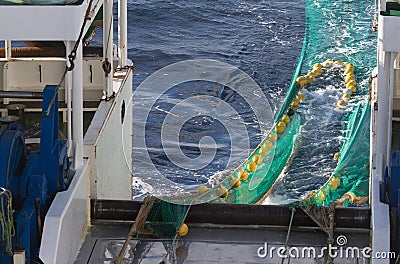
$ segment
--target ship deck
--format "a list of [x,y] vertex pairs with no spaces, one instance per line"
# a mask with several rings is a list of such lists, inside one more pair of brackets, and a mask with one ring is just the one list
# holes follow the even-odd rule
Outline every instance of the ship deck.
[[[301,209],[296,209],[287,245],[286,243],[291,213],[289,207],[279,206],[253,205],[204,204],[191,207],[186,221],[190,230],[187,236],[174,240],[142,236],[138,239],[132,239],[124,256],[122,263],[281,263],[282,259],[278,255],[278,248],[287,246],[287,258],[283,263],[326,263],[328,254],[322,250],[327,244],[327,234],[320,229]],[[92,201],[92,225],[75,263],[111,263],[117,257],[140,207],[140,203],[129,201]],[[369,260],[362,255],[361,250],[370,245],[370,210],[366,208],[336,208],[335,213],[335,224],[334,235],[335,240],[340,236],[345,236],[347,241],[341,248],[337,244],[335,263],[369,263]],[[346,249],[350,247],[358,247],[360,258],[347,258]],[[307,255],[310,248],[315,249],[315,254]]]

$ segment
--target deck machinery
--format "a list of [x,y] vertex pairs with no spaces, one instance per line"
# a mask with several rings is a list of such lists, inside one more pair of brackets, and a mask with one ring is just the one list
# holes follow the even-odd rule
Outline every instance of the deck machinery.
[[[90,199],[110,199],[127,200],[132,198],[132,179],[129,166],[132,162],[130,153],[132,142],[132,108],[130,103],[132,96],[132,63],[127,57],[127,4],[125,0],[118,0],[118,26],[113,20],[114,2],[105,0],[61,1],[40,1],[20,2],[0,0],[0,39],[4,45],[0,50],[0,118],[3,122],[0,128],[0,264],[47,263],[73,263],[90,227]],[[24,105],[25,126],[8,112],[16,104]],[[85,47],[96,28],[103,28],[102,40],[97,38],[96,47]],[[118,43],[114,44],[114,24],[118,31]]]
[[20,258],[38,261],[38,251],[43,228],[44,218],[51,202],[57,192],[65,190],[70,183],[69,162],[67,154],[67,141],[59,139],[57,86],[51,85],[45,87],[43,94],[42,115],[40,137],[40,150],[28,153],[25,143],[24,136],[18,123],[14,122],[0,126],[0,166],[1,206],[2,214],[0,218],[2,229],[0,229],[2,240],[0,248],[0,262],[5,264],[12,263]]

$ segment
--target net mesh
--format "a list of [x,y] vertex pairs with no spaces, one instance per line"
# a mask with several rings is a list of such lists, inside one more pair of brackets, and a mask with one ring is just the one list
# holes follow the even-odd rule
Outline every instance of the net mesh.
[[340,155],[337,166],[329,180],[318,190],[309,194],[306,199],[302,202],[302,206],[308,206],[314,204],[318,206],[322,206],[329,205],[333,202],[338,205],[361,204],[368,201],[369,191],[369,156],[370,140],[369,142],[370,130],[370,103],[365,103],[357,106],[353,112],[347,117],[348,121],[344,131],[345,140],[341,148]]
[[[296,112],[299,102],[300,85],[296,81],[300,74],[311,68],[315,64],[331,58],[352,63],[356,68],[355,81],[362,84],[375,64],[374,60],[365,60],[366,55],[361,52],[371,52],[372,47],[367,47],[370,35],[358,36],[356,31],[361,29],[365,30],[365,19],[366,1],[322,1],[306,0],[306,30],[302,50],[286,96],[280,109],[274,119],[275,123],[269,134],[245,161],[225,179],[221,181],[220,185],[225,187],[229,193],[222,198],[217,198],[212,202],[225,203],[256,203],[267,195],[282,172],[293,154],[297,143],[296,139],[302,124],[301,114]],[[329,205],[333,202],[345,206],[352,204],[361,204],[368,201],[369,187],[369,134],[370,104],[365,102],[355,107],[353,111],[342,116],[343,141],[337,165],[331,176],[321,188],[311,193],[303,201],[294,203],[305,208]],[[156,234],[160,234],[172,236],[176,233],[186,217],[189,206],[157,200],[148,216],[147,221]],[[335,36],[340,37],[345,30],[349,36],[356,36],[357,42],[354,37],[343,38],[341,43],[331,44]],[[367,89],[362,87],[357,92],[360,98],[364,98],[367,93]],[[345,8],[353,11],[343,16]],[[350,49],[350,52],[343,52],[343,48]],[[234,180],[240,180],[240,187]],[[356,54],[354,50],[362,51]]]

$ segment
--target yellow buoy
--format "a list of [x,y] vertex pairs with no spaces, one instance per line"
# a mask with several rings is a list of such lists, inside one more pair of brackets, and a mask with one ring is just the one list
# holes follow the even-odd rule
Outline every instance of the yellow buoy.
[[299,107],[298,105],[294,105],[296,106],[291,106],[291,108],[293,111],[297,111]]
[[354,69],[350,68],[346,68],[345,73],[346,75],[351,74],[355,74],[353,73]]
[[272,142],[276,142],[278,138],[277,134],[275,133],[270,133],[269,136],[270,141]]
[[350,80],[350,81],[346,83],[346,87],[349,86],[357,86],[357,84],[355,80],[353,79],[354,80]]
[[316,69],[321,69],[322,68],[322,64],[318,63],[314,64],[313,67],[314,71]]
[[182,237],[187,235],[189,230],[188,231],[188,227],[184,222],[179,229],[178,231],[178,235]]
[[286,124],[289,124],[290,122],[290,118],[285,114],[284,113],[281,120]]
[[247,164],[247,169],[249,172],[253,172],[257,170],[257,164],[255,162],[251,161],[250,160]]
[[324,203],[324,202],[326,198],[325,194],[321,191],[319,191],[318,195],[322,203]]
[[305,81],[305,77],[303,76],[301,76],[297,78],[296,81],[297,84],[302,87],[306,84]]
[[228,195],[228,189],[225,187],[220,185],[218,190],[218,194],[220,198],[226,198]]
[[318,75],[320,75],[325,71],[321,68],[317,68],[312,70],[318,73]]
[[268,140],[264,140],[261,146],[262,146],[262,148],[269,150],[270,150],[274,147],[273,146],[272,142]]
[[340,178],[336,177],[332,176],[334,177],[331,177],[330,181],[329,179],[330,184],[335,191],[337,188],[340,184]]
[[307,83],[312,83],[316,81],[316,80],[315,76],[312,76],[308,74],[306,76]]
[[301,76],[297,78],[297,82],[301,88],[302,87],[303,87],[308,84],[307,80],[305,76]]
[[248,176],[248,172],[242,168],[239,168],[238,177],[239,179],[243,181],[246,180],[247,180]]
[[346,93],[350,93],[348,92],[349,91],[352,93],[356,93],[357,91],[356,86],[354,85],[346,85],[346,88],[348,91],[346,91]]
[[350,94],[346,93],[344,93],[342,97],[343,100],[347,100],[352,96]]
[[279,121],[276,126],[276,131],[278,134],[282,134],[284,131],[286,127],[286,123],[282,121]]
[[337,161],[339,160],[340,156],[340,152],[338,152],[334,154],[334,160]]
[[305,96],[301,93],[299,93],[296,95],[296,99],[300,101],[304,101],[305,100]]
[[253,155],[251,159],[251,160],[257,164],[258,165],[262,163],[262,157],[263,156],[259,155],[255,154],[257,155]]
[[197,189],[198,196],[199,195],[201,195],[207,192],[208,190],[209,192],[209,188],[208,187],[203,185],[204,186],[199,186]]
[[350,63],[349,62],[346,66],[347,69],[350,69],[354,71],[354,65]]
[[306,75],[312,77],[316,77],[320,75],[320,72],[317,70],[313,70],[311,71]]
[[337,104],[339,107],[343,107],[346,106],[346,102],[343,100],[339,100]]
[[260,150],[260,154],[263,156],[267,156],[269,152],[268,149],[264,148],[261,147]]
[[240,187],[241,183],[239,179],[234,177],[231,177],[230,185],[232,188],[236,188]]
[[323,68],[324,67],[328,67],[328,68],[332,67],[334,62],[333,61],[333,60],[328,59],[326,60],[322,63]]
[[345,82],[346,84],[350,82],[350,81],[354,81],[354,75],[349,74],[349,76],[348,74],[345,78]]

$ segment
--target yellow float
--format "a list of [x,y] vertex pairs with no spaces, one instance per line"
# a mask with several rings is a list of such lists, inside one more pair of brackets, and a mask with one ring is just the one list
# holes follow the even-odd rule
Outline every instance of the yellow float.
[[290,122],[290,118],[285,114],[284,113],[281,120],[286,124],[289,124]]
[[351,74],[353,74],[354,69],[350,68],[346,68],[345,73],[346,75]]
[[357,84],[355,80],[353,79],[354,80],[350,80],[350,81],[346,83],[346,87],[349,86],[357,86]]
[[354,81],[354,75],[352,74],[350,74],[345,77],[345,82],[346,84],[350,82],[350,81]]
[[306,78],[303,76],[301,76],[296,79],[296,83],[301,87],[305,86],[307,84],[306,82]]
[[277,134],[275,133],[270,133],[269,136],[270,141],[272,142],[276,142],[278,138]]
[[261,147],[265,149],[270,150],[273,148],[273,144],[270,142],[272,141],[266,140],[265,139],[261,145]]
[[339,100],[337,104],[339,107],[343,107],[347,105],[345,101],[343,100]]
[[241,183],[239,179],[234,177],[231,177],[230,185],[232,188],[236,188],[240,187]]
[[204,186],[199,186],[197,189],[198,196],[199,195],[201,195],[207,192],[208,190],[209,192],[209,188],[208,187],[203,185]]
[[[346,85],[347,90],[348,90],[352,93],[356,93],[357,91],[356,86],[352,85],[348,85],[347,87]],[[348,93],[347,91],[346,93]]]
[[350,99],[351,95],[347,93],[344,93],[342,97],[343,100],[347,100]]
[[339,160],[340,156],[340,152],[338,152],[334,154],[334,160],[337,161]]
[[225,187],[220,185],[218,190],[218,194],[220,198],[226,198],[228,195],[228,189]]
[[263,156],[267,156],[269,152],[268,149],[264,148],[262,148],[261,146],[260,151],[259,153]]
[[340,178],[336,177],[331,177],[331,179],[329,181],[330,184],[334,190],[336,190],[340,184]]
[[318,63],[317,63],[313,65],[313,69],[315,70],[318,69],[322,69],[322,64]]
[[253,155],[251,159],[251,160],[257,164],[258,165],[262,163],[262,157],[263,156],[259,155],[255,154],[257,155]]
[[238,177],[239,179],[243,181],[246,180],[247,180],[248,176],[248,172],[242,168],[239,168]]
[[257,164],[255,162],[251,161],[250,160],[247,164],[247,169],[249,172],[253,172],[257,170]]
[[276,126],[276,131],[278,134],[282,134],[285,130],[286,126],[286,123],[282,121],[279,121]]
[[296,95],[296,99],[300,101],[304,101],[305,100],[305,96],[303,94],[299,93]]
[[189,230],[188,231],[188,227],[184,222],[179,229],[178,231],[178,235],[182,237],[187,235]]
[[304,77],[306,77],[307,83],[307,84],[315,82],[316,80],[315,76],[308,75],[311,73],[309,73]]

